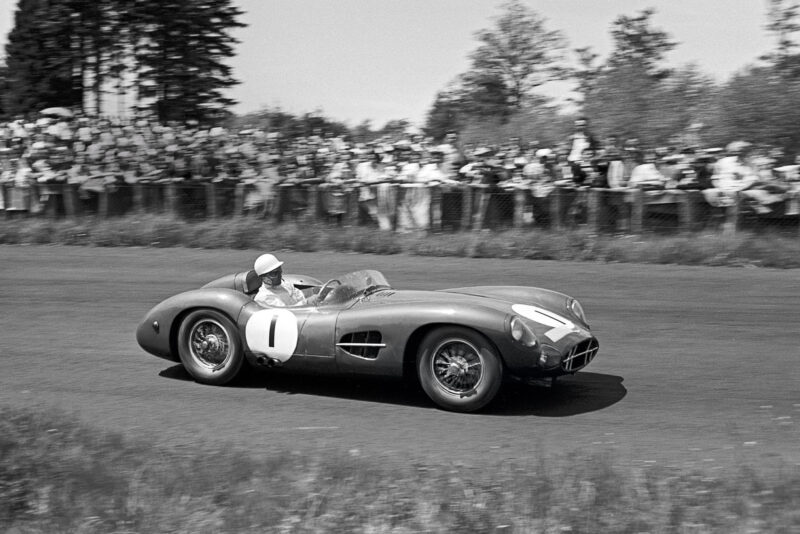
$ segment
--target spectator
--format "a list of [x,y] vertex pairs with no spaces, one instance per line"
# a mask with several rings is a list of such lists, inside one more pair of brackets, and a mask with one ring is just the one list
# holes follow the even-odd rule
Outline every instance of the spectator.
[[666,179],[659,169],[656,165],[657,158],[655,152],[651,151],[646,151],[640,162],[633,170],[630,178],[627,184],[628,188],[636,188],[648,191],[660,191],[664,189],[666,184]]
[[758,174],[745,162],[745,155],[750,146],[748,142],[738,141],[729,144],[726,148],[727,155],[716,162],[712,179],[713,187],[703,191],[704,197],[709,204],[715,207],[726,207],[734,204],[739,193],[748,189],[758,182]]
[[580,117],[574,121],[574,132],[568,139],[567,144],[568,150],[567,161],[571,168],[572,179],[576,185],[583,185],[587,178],[585,170],[590,167],[584,159],[588,154],[594,155],[594,152],[599,148],[596,140],[589,130],[589,120],[585,117]]

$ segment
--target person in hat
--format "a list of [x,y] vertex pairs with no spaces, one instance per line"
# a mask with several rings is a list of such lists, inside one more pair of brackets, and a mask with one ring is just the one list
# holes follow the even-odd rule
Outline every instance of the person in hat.
[[284,262],[278,260],[273,254],[262,254],[255,260],[254,269],[262,284],[253,300],[263,307],[289,307],[307,304],[306,296],[290,283],[283,280],[282,273],[282,266]]

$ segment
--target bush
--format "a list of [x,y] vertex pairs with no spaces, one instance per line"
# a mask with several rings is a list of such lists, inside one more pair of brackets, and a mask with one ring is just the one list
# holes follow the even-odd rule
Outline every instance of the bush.
[[138,246],[291,250],[304,252],[331,251],[379,254],[385,255],[403,253],[424,256],[444,256],[584,261],[732,266],[750,265],[783,268],[800,268],[800,239],[775,233],[759,234],[742,232],[732,235],[722,233],[682,235],[645,234],[641,236],[594,234],[584,230],[553,231],[545,230],[521,230],[466,232],[448,234],[387,232],[369,227],[344,227],[319,224],[311,226],[296,221],[278,225],[265,219],[242,218],[192,221],[161,215],[147,215],[102,220],[93,218],[57,221],[46,219],[0,220],[0,244],[55,244],[109,246]]

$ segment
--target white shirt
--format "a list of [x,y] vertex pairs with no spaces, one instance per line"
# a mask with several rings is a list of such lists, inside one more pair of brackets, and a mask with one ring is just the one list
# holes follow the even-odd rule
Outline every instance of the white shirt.
[[746,189],[758,180],[758,177],[750,167],[745,165],[735,156],[730,156],[721,159],[716,163],[714,175],[712,178],[719,189],[730,192],[738,191]]
[[262,284],[254,300],[258,304],[265,307],[282,307],[302,305],[306,303],[306,299],[302,293],[290,283],[282,280],[280,285],[269,288]]
[[637,187],[646,185],[663,187],[666,183],[666,179],[659,171],[655,164],[651,163],[646,163],[636,166],[634,169],[628,183],[628,187]]

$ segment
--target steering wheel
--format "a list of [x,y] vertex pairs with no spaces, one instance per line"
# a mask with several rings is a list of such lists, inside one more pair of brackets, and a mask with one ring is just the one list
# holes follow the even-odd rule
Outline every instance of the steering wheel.
[[341,282],[337,279],[330,279],[322,285],[317,295],[317,301],[320,302],[324,300],[333,289],[337,286],[341,285]]

